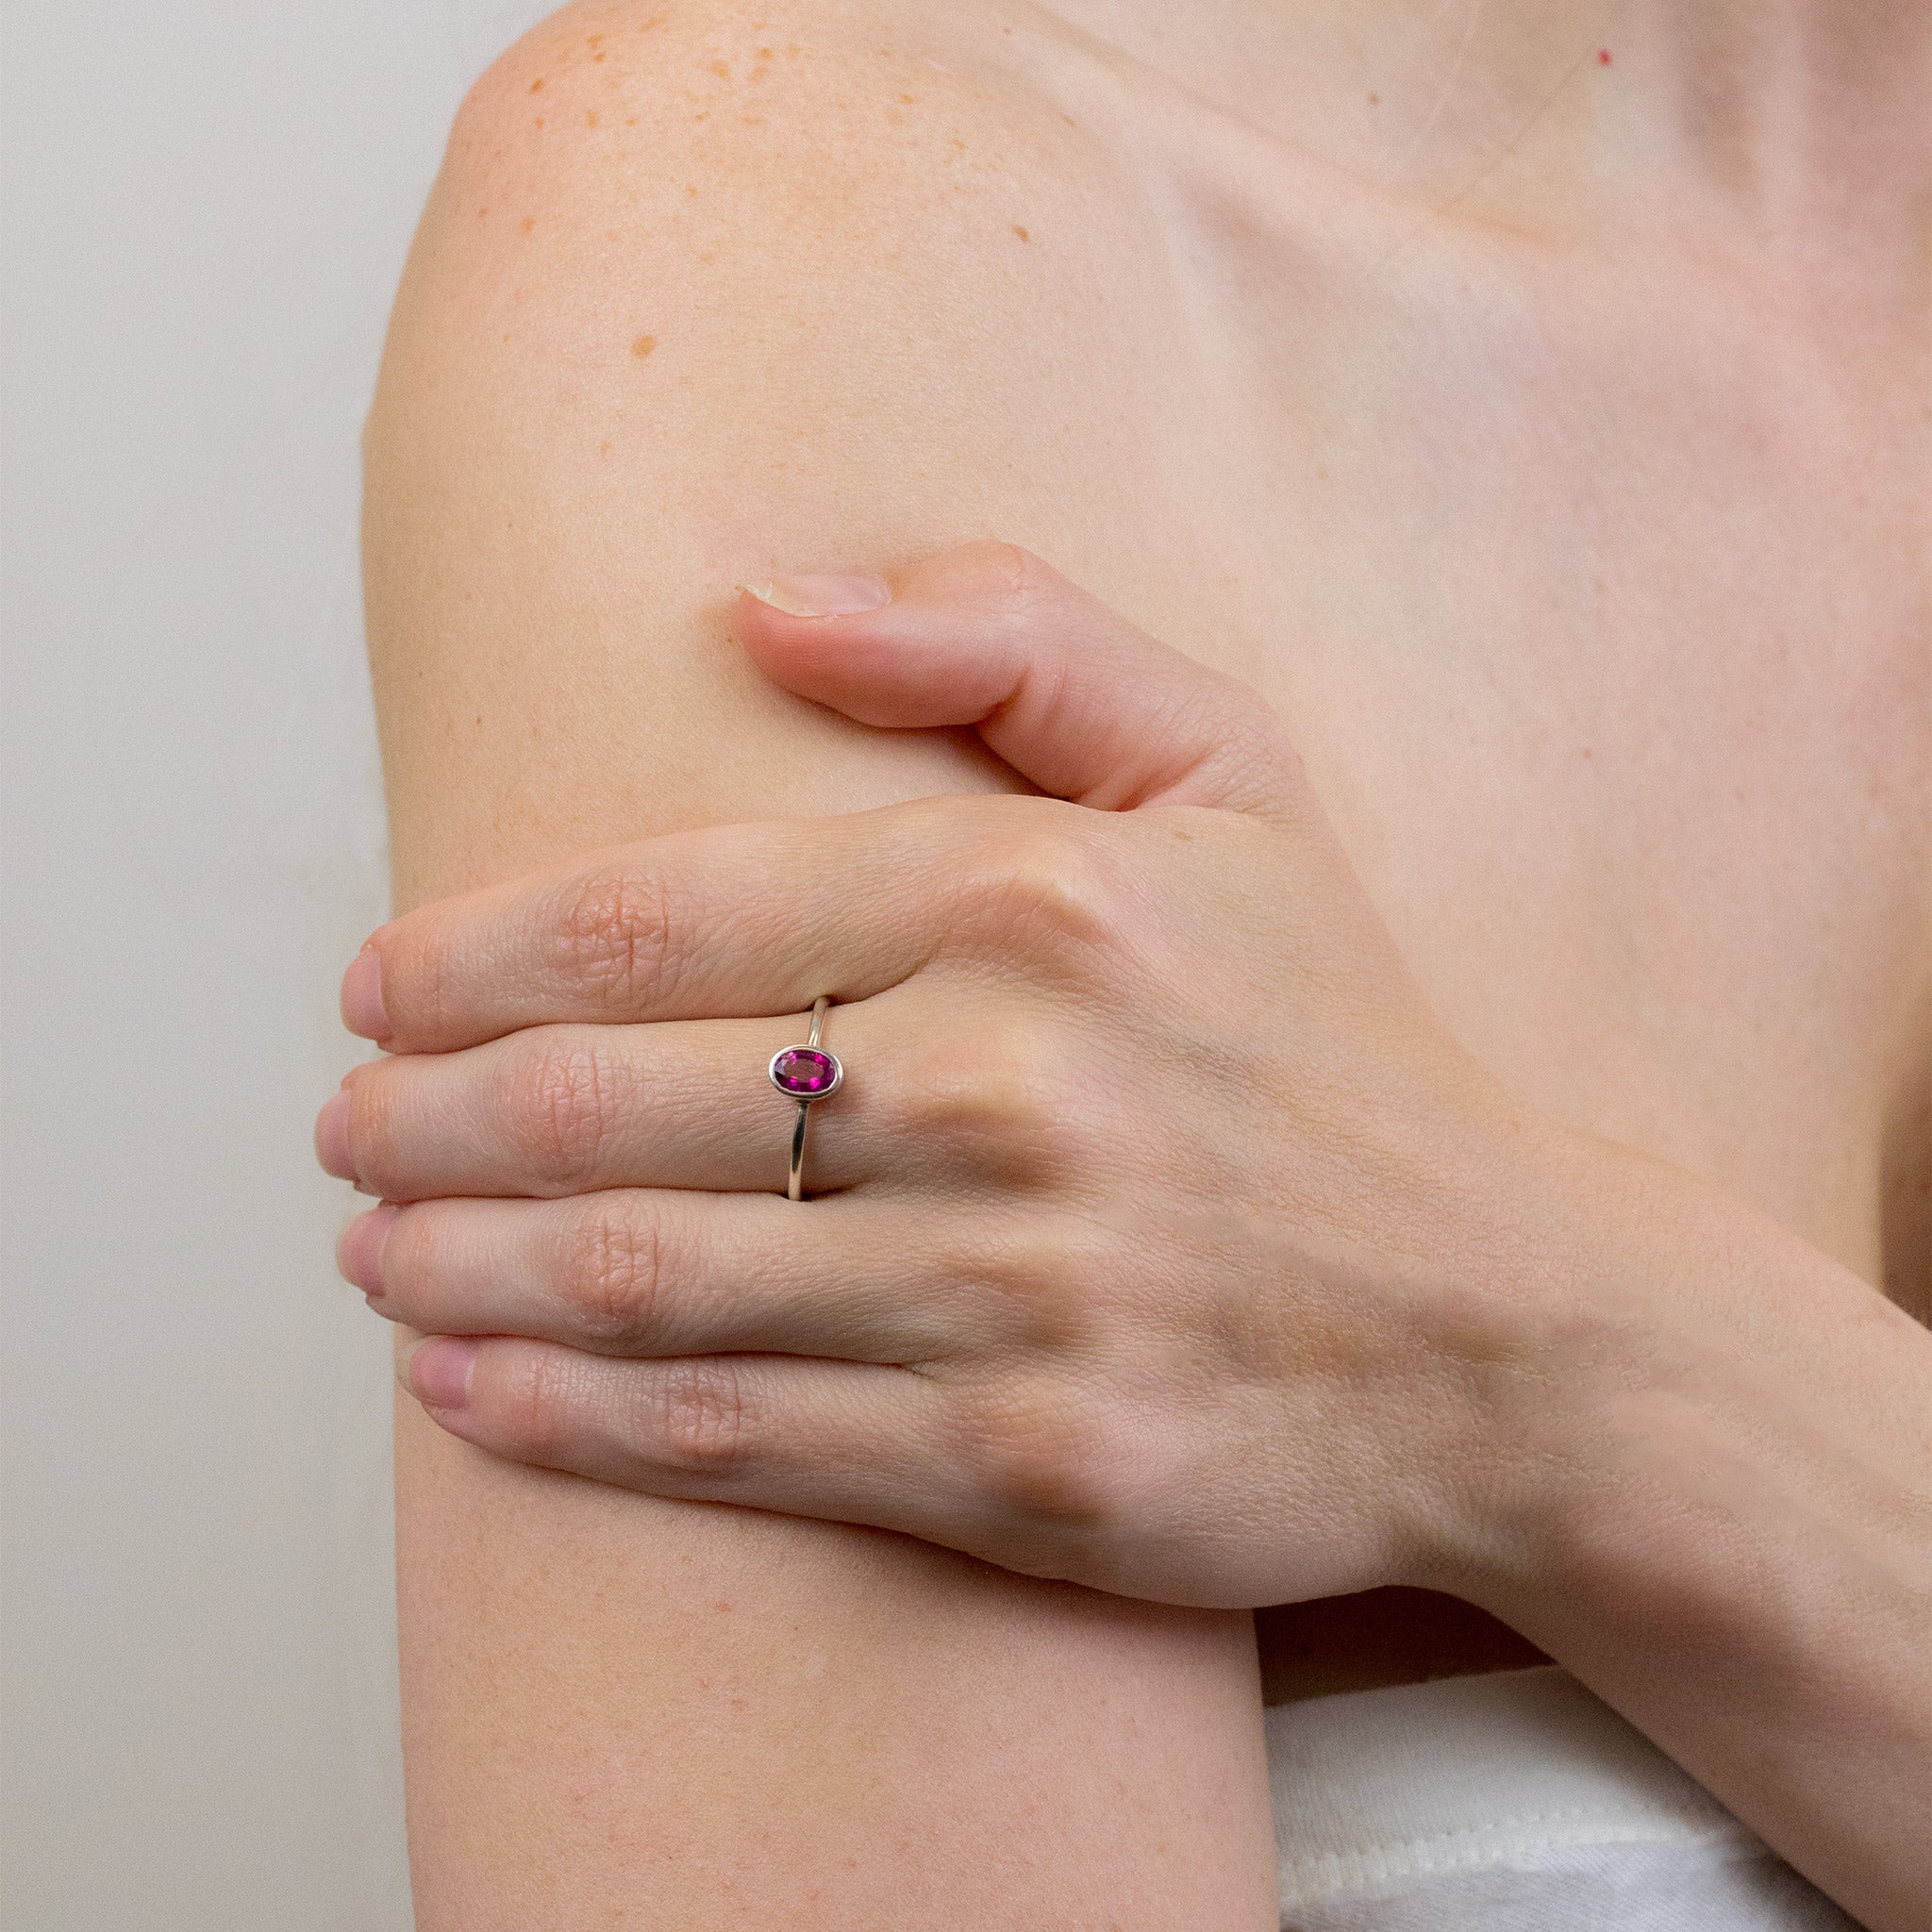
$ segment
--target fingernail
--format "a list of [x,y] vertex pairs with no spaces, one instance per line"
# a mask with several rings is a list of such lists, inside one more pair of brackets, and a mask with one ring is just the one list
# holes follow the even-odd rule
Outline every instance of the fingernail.
[[785,614],[805,618],[864,613],[880,608],[891,600],[891,589],[881,577],[867,575],[855,576],[805,575],[744,584],[736,587]]
[[352,1102],[349,1092],[343,1090],[329,1099],[317,1117],[314,1139],[317,1159],[325,1172],[336,1178],[355,1179],[355,1170],[349,1144],[349,1118]]
[[366,1294],[378,1297],[382,1292],[382,1254],[401,1209],[391,1204],[385,1204],[353,1221],[339,1239],[337,1254],[338,1267],[344,1278]]
[[477,1345],[474,1341],[452,1337],[431,1337],[414,1344],[400,1365],[399,1380],[426,1408],[459,1409],[466,1406]]
[[380,955],[372,946],[360,953],[344,974],[341,992],[341,1010],[344,1025],[354,1034],[377,1041],[387,1038],[391,1030],[382,994]]

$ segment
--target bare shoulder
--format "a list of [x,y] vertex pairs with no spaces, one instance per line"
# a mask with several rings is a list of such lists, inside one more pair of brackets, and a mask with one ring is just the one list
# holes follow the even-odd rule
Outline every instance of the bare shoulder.
[[[1130,611],[1174,516],[1157,290],[1138,206],[1110,151],[1030,81],[994,9],[832,0],[664,0],[570,6],[499,58],[463,105],[398,297],[367,441],[365,539],[371,643],[403,896],[519,869],[573,846],[761,812],[836,810],[994,780],[941,740],[915,746],[815,717],[755,685],[731,648],[724,615],[733,583],[791,570],[884,569],[964,541],[994,537],[1031,546]],[[491,844],[453,848],[450,825],[489,826]]]
[[560,11],[496,60],[460,111],[412,268],[411,287],[462,284],[478,355],[522,363],[539,328],[578,381],[655,378],[662,388],[744,382],[746,349],[758,352],[758,388],[780,394],[804,380],[834,383],[847,406],[908,378],[948,411],[970,410],[976,400],[947,374],[979,358],[1024,383],[1010,351],[1028,327],[1067,324],[1108,243],[1107,152],[1029,78],[999,4],[893,6],[891,0],[668,0],[585,3]]

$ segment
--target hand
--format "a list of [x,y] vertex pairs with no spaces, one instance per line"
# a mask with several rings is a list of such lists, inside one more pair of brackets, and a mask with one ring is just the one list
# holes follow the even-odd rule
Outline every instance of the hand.
[[[1517,1409],[1549,1395],[1588,1324],[1555,1308],[1556,1131],[1517,1113],[1430,1014],[1343,857],[1275,720],[1255,693],[1155,643],[1022,551],[982,544],[906,572],[879,608],[812,617],[743,597],[744,641],[776,682],[888,729],[976,724],[991,749],[1049,795],[938,799],[824,821],[725,826],[605,851],[563,869],[417,910],[380,930],[348,974],[344,1014],[392,1056],[356,1071],[317,1127],[324,1163],[386,1201],[344,1235],[341,1265],[384,1315],[434,1335],[410,1358],[408,1384],[442,1428],[497,1454],[642,1490],[898,1529],[1023,1571],[1176,1603],[1242,1607],[1443,1576],[1498,1524],[1525,1453]],[[845,1085],[812,1110],[804,1205],[781,1198],[793,1111],[763,1072],[822,991]]]

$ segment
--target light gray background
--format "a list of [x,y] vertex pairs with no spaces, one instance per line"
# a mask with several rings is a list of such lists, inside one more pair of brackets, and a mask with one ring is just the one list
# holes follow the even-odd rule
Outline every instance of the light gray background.
[[362,659],[356,553],[357,444],[392,286],[454,108],[471,77],[548,7],[528,0],[9,0],[5,25],[5,757],[4,1541],[4,1923],[10,1932],[398,1932],[409,1924],[401,1828],[390,1571],[387,1338],[331,1268],[331,1242],[354,1198],[310,1166],[310,1118],[357,1053],[333,1015],[337,974],[385,908],[381,802]]

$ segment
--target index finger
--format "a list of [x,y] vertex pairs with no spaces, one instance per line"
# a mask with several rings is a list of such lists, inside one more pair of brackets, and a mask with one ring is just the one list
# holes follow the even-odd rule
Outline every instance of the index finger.
[[536,1024],[757,1017],[807,1009],[821,993],[850,1002],[896,985],[932,956],[974,874],[974,808],[1044,805],[1054,811],[1078,810],[1054,802],[993,797],[921,802],[837,817],[708,827],[596,852],[559,867],[411,910],[377,931],[344,976],[341,1005],[346,1026],[395,1053],[458,1050]]

